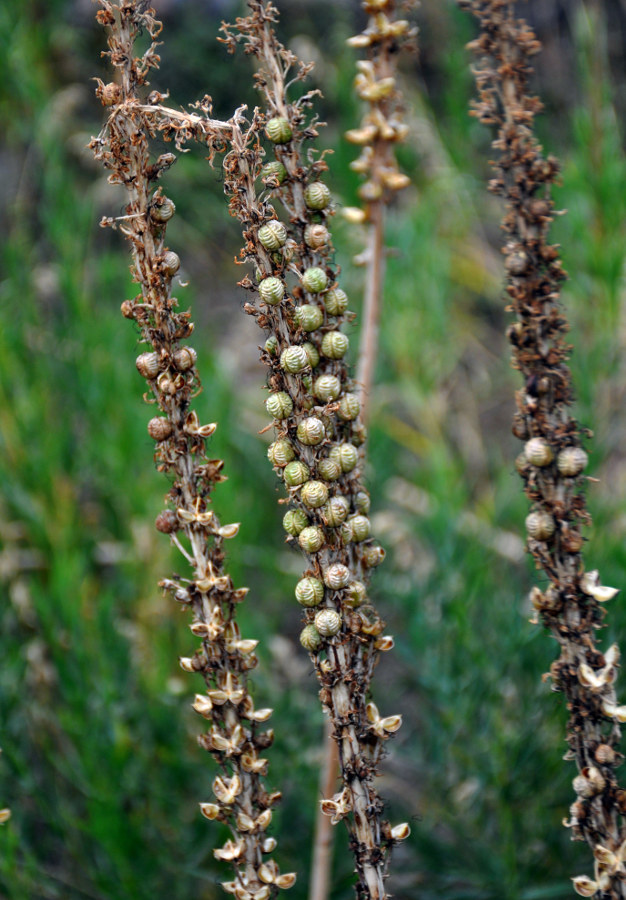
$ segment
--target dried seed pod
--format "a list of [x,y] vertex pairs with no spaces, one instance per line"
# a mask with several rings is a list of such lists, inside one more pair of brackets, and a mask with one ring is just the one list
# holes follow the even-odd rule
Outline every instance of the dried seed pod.
[[322,311],[318,306],[311,304],[306,304],[297,308],[295,312],[295,317],[298,324],[304,331],[309,332],[314,331],[322,325],[324,320],[324,316]]
[[339,590],[347,586],[350,581],[350,571],[348,567],[340,563],[334,563],[323,570],[323,577],[325,585],[333,590]]
[[188,347],[181,347],[173,355],[173,361],[175,366],[181,373],[189,370],[195,366],[197,359],[197,354],[194,348]]
[[290,441],[283,439],[279,439],[271,444],[267,452],[268,457],[273,465],[281,467],[285,466],[295,458],[295,451]]
[[161,266],[163,273],[168,276],[171,277],[179,271],[180,265],[180,260],[177,254],[172,251],[166,251],[163,256]]
[[315,380],[313,387],[313,393],[317,399],[325,403],[338,399],[341,390],[341,385],[339,380],[336,376],[330,375],[322,375]]
[[304,512],[298,508],[294,510],[289,510],[283,518],[283,526],[286,532],[290,535],[296,537],[301,533],[304,528],[308,526],[309,522],[308,518]]
[[568,447],[559,452],[557,459],[557,468],[560,473],[567,477],[574,477],[580,474],[586,467],[588,463],[588,457],[585,451],[579,447]]
[[321,481],[308,481],[302,487],[300,496],[303,503],[309,508],[316,509],[322,506],[327,502],[329,494],[327,485]]
[[353,502],[355,509],[366,514],[369,512],[371,503],[369,494],[365,491],[361,490],[362,491],[358,491],[353,500]]
[[347,336],[341,332],[337,331],[325,333],[322,341],[321,350],[323,355],[330,359],[341,359],[347,351],[349,346],[349,340]]
[[298,460],[294,460],[286,465],[284,471],[284,480],[287,485],[291,487],[295,487],[304,484],[309,479],[309,469],[307,465]]
[[283,144],[287,143],[292,139],[293,133],[291,126],[287,118],[283,117],[273,117],[268,120],[265,127],[265,132],[270,141],[277,144]]
[[163,441],[170,437],[173,431],[173,427],[172,424],[168,418],[163,416],[157,416],[150,420],[147,427],[150,437],[157,441]]
[[333,459],[339,463],[344,473],[348,473],[356,467],[358,460],[358,452],[355,446],[350,443],[344,443],[333,446],[329,454],[329,458]]
[[353,540],[353,536],[351,523],[348,521],[341,525],[339,532],[340,539],[343,546],[347,545]]
[[324,587],[322,583],[319,579],[312,577],[305,577],[299,581],[296,586],[295,593],[298,603],[305,607],[314,607],[320,604],[324,597]]
[[300,643],[308,652],[314,652],[320,646],[322,639],[320,634],[314,625],[307,625],[302,631],[300,635]]
[[292,374],[297,374],[303,371],[309,367],[309,359],[305,348],[301,345],[291,345],[283,350],[281,354],[280,361],[281,367],[286,371]]
[[363,559],[363,561],[367,567],[373,568],[381,564],[384,560],[386,553],[383,547],[378,544],[371,544],[365,548]]
[[338,316],[343,315],[348,306],[348,298],[346,292],[339,288],[335,288],[328,291],[324,296],[323,301],[326,309],[329,315]]
[[136,360],[136,368],[143,377],[147,379],[154,379],[159,373],[161,367],[160,364],[160,356],[155,352],[147,352],[139,355]]
[[[150,209],[150,215],[153,221],[160,225],[165,223],[171,219],[175,213],[176,207],[172,200],[166,197],[154,199]],[[160,199],[160,203],[156,201]]]
[[279,344],[277,339],[275,335],[270,335],[267,339],[264,346],[265,349],[270,355],[275,356],[277,355],[279,348]]
[[582,775],[578,775],[573,779],[572,786],[577,795],[585,799],[589,799],[594,796],[596,792],[590,782]]
[[516,457],[515,463],[515,467],[518,473],[523,477],[527,475],[530,470],[529,463],[526,457],[524,451]]
[[514,418],[513,416],[512,432],[514,436],[521,440],[527,440],[529,437],[528,427],[525,416],[520,413],[515,413]]
[[302,345],[307,355],[308,363],[311,368],[315,368],[319,364],[320,356],[316,346],[310,342],[306,342]]
[[354,515],[348,521],[352,530],[352,540],[358,543],[370,537],[371,527],[369,518],[363,515]]
[[305,205],[312,210],[322,210],[326,208],[330,202],[331,196],[329,188],[323,182],[317,181],[308,185],[304,193]]
[[536,511],[531,513],[527,516],[525,521],[526,529],[530,537],[536,540],[543,541],[547,541],[553,536],[556,529],[556,524],[552,515],[542,511]]
[[321,509],[321,513],[326,523],[331,527],[337,527],[346,521],[349,511],[349,503],[345,497],[338,495],[331,498],[325,506]]
[[324,543],[324,534],[322,529],[318,526],[308,526],[298,535],[298,539],[301,549],[308,553],[313,554],[320,550]]
[[338,634],[341,629],[342,621],[342,617],[336,610],[328,608],[324,608],[317,613],[314,620],[315,627],[320,635],[324,637],[330,637]]
[[260,177],[265,180],[272,178],[276,179],[279,184],[282,184],[287,174],[285,167],[280,161],[271,161],[263,166],[260,173]]
[[278,305],[283,300],[285,293],[285,288],[281,280],[273,276],[262,279],[258,286],[258,291],[262,300],[269,305],[274,306]]
[[325,246],[330,241],[330,233],[324,224],[311,224],[306,227],[304,233],[304,241],[307,246],[313,250],[317,250]]
[[352,421],[357,418],[360,412],[360,402],[356,394],[350,393],[344,393],[339,402],[339,406],[337,411],[340,418],[345,421]]
[[112,106],[122,101],[122,90],[120,85],[114,82],[107,83],[109,84],[104,84],[95,91],[97,95],[105,107]]
[[608,744],[599,744],[595,751],[594,755],[595,759],[598,764],[611,766],[615,763],[617,755],[614,749]]
[[290,396],[285,392],[278,392],[270,394],[265,403],[267,411],[273,418],[281,420],[290,416],[293,410],[293,402]]
[[301,277],[301,284],[304,290],[313,293],[319,293],[325,290],[328,284],[328,277],[326,273],[322,268],[315,266],[306,269]]
[[335,481],[341,476],[342,472],[340,464],[335,460],[326,458],[319,461],[316,468],[318,476],[325,481]]
[[278,250],[286,243],[287,237],[287,232],[285,226],[275,218],[260,228],[258,232],[258,238],[261,244],[268,250]]
[[298,424],[297,431],[297,437],[300,442],[308,446],[315,446],[319,444],[325,439],[326,435],[325,428],[322,420],[314,416],[304,419]]
[[508,254],[505,259],[505,267],[509,274],[517,276],[522,275],[527,271],[529,264],[529,257],[524,251],[518,250]]
[[351,607],[358,607],[365,601],[367,594],[365,585],[359,581],[352,581],[349,584],[345,593],[344,602]]
[[158,515],[155,521],[155,526],[158,531],[168,534],[174,533],[180,529],[180,524],[176,514],[173,510],[166,509]]
[[524,451],[527,460],[533,465],[539,467],[544,467],[549,465],[554,459],[554,454],[552,448],[544,438],[536,437],[531,439],[525,444]]

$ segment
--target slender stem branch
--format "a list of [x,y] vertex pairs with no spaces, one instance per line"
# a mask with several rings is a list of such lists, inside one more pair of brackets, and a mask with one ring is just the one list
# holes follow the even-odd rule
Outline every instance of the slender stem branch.
[[384,231],[384,202],[378,201],[370,204],[366,268],[361,337],[356,377],[361,389],[361,413],[364,423],[368,422],[372,395],[374,374],[378,352],[379,329],[385,268]]

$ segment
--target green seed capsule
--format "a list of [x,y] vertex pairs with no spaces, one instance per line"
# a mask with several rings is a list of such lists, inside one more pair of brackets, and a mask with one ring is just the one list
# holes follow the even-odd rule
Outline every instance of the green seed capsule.
[[330,241],[330,234],[326,226],[319,224],[310,224],[305,228],[304,237],[304,241],[307,246],[313,250],[317,250],[325,246]]
[[297,437],[300,442],[308,446],[315,446],[321,443],[325,438],[326,434],[323,422],[318,418],[313,416],[302,420],[298,425],[297,430]]
[[295,317],[298,324],[304,331],[309,332],[313,331],[320,327],[323,323],[324,318],[322,310],[317,305],[307,304],[296,308]]
[[323,577],[325,585],[332,590],[339,590],[347,586],[350,580],[350,571],[347,566],[339,563],[334,563],[323,570]]
[[347,336],[341,332],[337,331],[325,333],[322,341],[321,350],[323,355],[330,359],[341,359],[347,351],[349,346],[349,340]]
[[317,613],[315,617],[314,624],[319,634],[325,637],[332,637],[340,632],[342,623],[342,617],[336,610],[328,608],[324,608]]
[[319,267],[310,267],[302,274],[301,281],[302,287],[307,291],[311,293],[320,293],[326,289],[328,282],[328,278],[325,271]]
[[361,490],[362,491],[358,491],[354,498],[354,508],[360,512],[367,514],[369,512],[371,503],[369,494],[365,491]]
[[269,222],[258,230],[258,238],[261,244],[268,250],[277,250],[285,244],[287,239],[287,232],[285,226],[279,221],[274,219]]
[[360,542],[368,538],[371,532],[371,526],[369,518],[363,515],[354,515],[349,520],[352,530],[352,540],[355,542]]
[[296,460],[287,464],[284,470],[284,480],[287,485],[291,487],[295,487],[304,484],[309,479],[309,469],[307,465],[300,461]]
[[335,288],[327,292],[324,296],[323,301],[326,309],[329,315],[338,316],[342,315],[346,310],[348,306],[348,298],[346,293],[340,288]]
[[363,560],[366,566],[373,568],[381,564],[386,556],[385,550],[379,544],[373,544],[366,547]]
[[285,293],[285,287],[279,278],[271,276],[262,280],[258,287],[259,294],[262,300],[269,305],[274,306],[278,305],[284,297]]
[[[311,374],[304,374],[301,379],[303,388],[306,392],[310,393],[312,392],[313,380]],[[306,406],[307,409],[310,409],[312,404],[308,403]]]
[[271,444],[267,452],[268,457],[274,466],[284,467],[295,458],[295,452],[291,443],[285,439],[280,439]]
[[301,500],[308,508],[316,509],[322,506],[327,502],[329,494],[328,488],[324,482],[318,481],[308,481],[303,486],[301,492]]
[[310,342],[306,342],[302,345],[307,355],[308,361],[311,368],[315,368],[319,364],[320,356],[316,346]]
[[324,599],[324,587],[321,581],[316,578],[310,577],[305,577],[299,581],[296,586],[295,593],[297,601],[303,606],[309,608],[317,606]]
[[317,473],[319,477],[325,481],[335,481],[340,477],[342,473],[340,464],[335,460],[330,459],[322,459],[317,465]]
[[281,353],[280,362],[282,368],[287,372],[293,374],[297,374],[303,371],[309,367],[309,360],[306,349],[300,345],[293,345],[288,347]]
[[293,402],[290,396],[285,392],[277,392],[271,394],[266,401],[266,409],[268,413],[276,419],[284,419],[291,415],[293,408]]
[[356,419],[360,412],[360,402],[356,394],[350,393],[344,393],[339,402],[338,414],[341,419],[345,421],[352,421]]
[[273,143],[280,144],[284,144],[288,142],[292,139],[293,133],[290,123],[285,117],[273,117],[267,121],[265,128],[265,132],[267,136]]
[[264,347],[266,351],[271,355],[276,356],[278,352],[279,346],[277,338],[273,335],[270,335],[266,341]]
[[305,190],[304,195],[305,202],[308,208],[314,210],[322,210],[327,207],[330,202],[331,196],[330,191],[326,185],[322,182],[317,181],[309,184]]
[[356,467],[358,460],[358,451],[351,443],[337,444],[332,448],[329,454],[329,458],[336,460],[340,465],[344,473],[348,473]]
[[312,554],[320,550],[324,543],[324,534],[322,530],[319,526],[308,526],[298,535],[298,540],[301,548],[306,552]]
[[300,643],[308,652],[314,652],[319,647],[322,642],[321,636],[317,629],[314,625],[307,625],[302,631],[300,635]]
[[343,546],[347,546],[353,539],[352,526],[349,520],[341,525],[339,532],[340,539]]
[[276,179],[279,184],[282,184],[287,174],[285,167],[280,161],[273,161],[264,165],[260,172],[260,176],[263,180]]
[[349,584],[344,596],[344,600],[349,606],[356,607],[360,606],[366,600],[366,589],[364,584],[359,581],[354,581]]
[[288,534],[295,537],[299,535],[302,531],[309,523],[308,517],[306,515],[302,510],[298,509],[294,510],[289,510],[283,518],[283,527]]
[[331,375],[322,375],[314,381],[313,392],[317,399],[325,403],[335,400],[340,396],[341,386],[339,379],[335,376]]
[[347,499],[339,495],[332,497],[329,501],[320,511],[326,523],[331,527],[338,527],[346,520],[349,512],[349,505]]

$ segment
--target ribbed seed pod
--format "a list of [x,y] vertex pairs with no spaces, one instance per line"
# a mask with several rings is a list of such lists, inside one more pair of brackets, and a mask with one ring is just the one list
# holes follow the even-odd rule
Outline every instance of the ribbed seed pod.
[[268,457],[273,465],[281,467],[285,466],[295,458],[295,451],[290,441],[283,439],[279,439],[271,444],[267,452]]
[[288,120],[284,117],[273,117],[268,120],[265,127],[265,132],[267,136],[273,143],[280,144],[284,144],[288,142],[292,139],[293,134],[291,126]]
[[180,267],[180,260],[177,254],[172,251],[166,251],[163,256],[161,267],[164,274],[171,277],[177,273]]
[[297,459],[288,463],[284,470],[284,480],[287,485],[291,487],[295,487],[304,484],[309,479],[309,469],[307,465]]
[[314,620],[314,625],[320,635],[324,637],[330,637],[338,634],[341,629],[342,621],[342,617],[336,610],[328,608],[324,608],[317,613]]
[[341,332],[337,331],[325,333],[322,342],[321,351],[324,356],[330,359],[341,359],[347,351],[349,346],[349,340],[347,336]]
[[343,315],[348,306],[348,298],[346,292],[339,288],[333,288],[324,295],[323,301],[328,314],[335,316]]
[[373,544],[366,547],[363,559],[364,562],[368,567],[373,568],[381,564],[384,560],[386,553],[383,547],[377,544]]
[[308,608],[317,606],[324,599],[324,585],[319,579],[312,577],[305,577],[299,581],[296,586],[295,593],[297,601],[303,606]]
[[349,520],[342,524],[339,530],[339,534],[341,541],[342,545],[345,546],[350,543],[353,539],[352,526]]
[[272,220],[260,228],[258,234],[258,238],[261,244],[268,250],[277,250],[284,245],[287,239],[287,232],[285,226],[277,220]]
[[174,533],[180,529],[180,523],[176,514],[173,510],[169,509],[164,510],[156,517],[155,524],[156,529],[160,532],[169,534]]
[[323,182],[317,181],[308,185],[304,193],[305,202],[307,207],[312,210],[322,210],[326,208],[330,202],[331,196],[329,188]]
[[371,503],[369,494],[365,491],[358,491],[354,498],[353,502],[355,509],[366,514],[369,512]]
[[316,509],[322,506],[327,502],[329,494],[327,485],[321,481],[308,481],[302,487],[300,496],[303,503],[309,508]]
[[324,543],[324,534],[322,529],[318,526],[308,526],[302,531],[298,537],[300,547],[306,552],[312,554],[320,550]]
[[286,532],[294,537],[298,536],[309,523],[308,517],[306,515],[303,511],[299,509],[289,510],[283,518],[283,526]]
[[182,347],[173,354],[173,362],[177,370],[181,372],[189,371],[191,369],[195,366],[197,359],[197,352],[191,347]]
[[320,360],[320,356],[316,346],[310,342],[306,342],[302,345],[307,355],[308,363],[311,368],[315,368],[319,364]]
[[278,352],[279,346],[278,340],[275,335],[270,335],[267,339],[264,346],[266,351],[272,356],[276,356]]
[[285,167],[280,161],[271,161],[263,166],[260,173],[260,177],[263,179],[275,178],[281,185],[287,174]]
[[349,504],[346,498],[340,495],[331,498],[325,506],[320,511],[327,524],[331,527],[337,527],[346,521],[349,511]]
[[175,205],[171,199],[164,197],[161,203],[155,203],[150,209],[150,215],[153,221],[158,224],[164,224],[172,218],[176,209]]
[[322,375],[315,380],[313,387],[313,393],[317,399],[325,403],[338,399],[341,390],[341,385],[339,380],[336,376],[330,375]]
[[546,440],[540,437],[535,437],[526,442],[524,449],[525,456],[532,465],[539,467],[544,467],[549,465],[554,458],[552,449]]
[[297,425],[297,437],[300,442],[308,446],[315,446],[319,444],[325,439],[326,435],[325,428],[322,420],[314,416],[304,419]]
[[369,518],[363,515],[354,515],[348,521],[352,530],[352,540],[357,543],[369,538],[371,531],[371,526]]
[[290,396],[285,392],[277,392],[270,394],[266,401],[266,408],[268,413],[276,419],[283,419],[289,416],[293,410],[293,402]]
[[322,311],[318,306],[310,304],[306,304],[297,308],[295,312],[295,317],[298,324],[303,330],[307,332],[314,331],[322,325],[324,320],[324,316]]
[[143,377],[149,379],[154,379],[159,373],[161,367],[160,364],[160,356],[155,352],[147,352],[139,355],[136,360],[136,368]]
[[320,634],[314,625],[307,625],[302,631],[300,635],[300,643],[308,652],[313,652],[320,646],[322,639]]
[[326,458],[319,461],[316,468],[317,474],[319,477],[325,481],[335,481],[341,476],[342,472],[340,464],[335,460]]
[[170,437],[173,431],[173,427],[169,419],[163,416],[158,416],[151,419],[148,423],[147,429],[150,436],[154,440],[159,442],[165,440]]
[[358,452],[355,446],[351,443],[337,444],[332,448],[329,454],[329,458],[336,460],[340,465],[344,473],[348,473],[356,467],[358,460]]
[[304,347],[300,345],[293,345],[284,349],[281,354],[280,361],[281,367],[286,371],[292,374],[297,374],[303,371],[309,367],[309,359],[306,351]]
[[273,275],[264,279],[259,283],[258,288],[259,294],[262,300],[269,305],[274,306],[278,305],[283,300],[285,293],[285,288],[281,280]]
[[580,474],[586,467],[588,463],[588,457],[586,452],[580,447],[568,447],[559,452],[557,459],[557,468],[560,473],[567,477],[574,477]]
[[304,238],[305,243],[310,249],[317,250],[325,246],[330,241],[330,234],[326,226],[319,224],[311,224],[305,227]]
[[357,418],[360,412],[360,402],[356,394],[349,393],[344,393],[339,402],[338,414],[341,419],[345,421],[351,421]]
[[324,584],[332,590],[339,590],[347,586],[350,581],[350,571],[348,567],[339,563],[334,563],[323,570],[323,574]]
[[301,277],[301,284],[305,291],[312,293],[319,293],[325,290],[328,284],[328,277],[322,268],[315,266],[305,270]]
[[365,601],[367,594],[365,585],[359,581],[354,581],[349,583],[344,598],[344,602],[353,607],[358,607]]
[[542,511],[536,511],[529,514],[526,518],[525,522],[527,531],[530,537],[536,540],[543,541],[549,540],[553,536],[556,529],[556,524],[553,516]]

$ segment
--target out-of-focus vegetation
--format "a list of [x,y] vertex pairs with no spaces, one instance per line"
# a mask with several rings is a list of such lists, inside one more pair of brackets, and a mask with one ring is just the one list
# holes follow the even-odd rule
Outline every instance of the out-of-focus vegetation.
[[[133,291],[121,237],[97,229],[99,216],[118,212],[124,203],[83,148],[102,120],[87,79],[104,72],[92,5],[74,0],[10,0],[0,6],[0,112],[5,140],[0,151],[2,254],[0,292],[0,579],[0,806],[11,806],[12,819],[0,829],[0,896],[5,900],[175,900],[218,897],[224,869],[212,860],[216,828],[201,819],[196,802],[209,799],[212,761],[194,745],[201,727],[189,706],[197,685],[176,664],[194,643],[184,616],[160,595],[156,583],[171,570],[165,538],[151,526],[167,486],[153,468],[140,380],[135,371],[136,336],[118,306]],[[526,507],[512,463],[518,449],[509,429],[516,378],[508,368],[497,226],[500,210],[485,192],[489,135],[465,114],[472,88],[465,45],[473,26],[450,2],[423,0],[419,13],[421,58],[407,67],[407,106],[412,136],[401,157],[415,184],[390,217],[387,292],[370,446],[374,528],[390,553],[373,584],[398,646],[381,664],[375,683],[384,713],[404,712],[405,724],[385,760],[383,786],[393,821],[410,818],[413,835],[397,852],[390,889],[403,898],[530,900],[571,896],[569,876],[591,870],[588,849],[571,843],[560,823],[572,798],[569,766],[562,761],[565,711],[541,678],[555,654],[551,639],[530,624],[526,595],[533,580],[520,537]],[[178,161],[166,183],[179,211],[168,233],[191,282],[178,296],[193,306],[204,393],[199,401],[207,421],[220,421],[211,451],[225,458],[230,480],[215,493],[215,506],[226,520],[244,523],[229,560],[237,583],[254,588],[241,612],[244,635],[261,639],[262,664],[254,676],[259,703],[277,709],[269,782],[286,795],[277,823],[283,868],[301,870],[292,900],[305,898],[322,724],[311,666],[297,644],[299,614],[292,591],[301,560],[284,546],[275,483],[258,430],[265,424],[254,326],[240,312],[237,228],[225,211],[219,175],[194,151]],[[623,585],[626,557],[625,357],[626,319],[624,284],[626,173],[622,144],[624,12],[617,2],[538,2],[521,4],[548,45],[538,64],[537,87],[549,107],[541,122],[546,144],[564,161],[558,202],[570,211],[553,228],[571,275],[564,297],[571,317],[579,416],[594,432],[590,505],[595,518],[586,558],[608,584]],[[329,177],[340,203],[354,203],[357,182],[341,132],[360,118],[351,88],[354,60],[343,44],[359,17],[357,5],[320,2],[285,6],[283,29],[300,55],[320,61],[314,80],[323,91],[324,140],[335,148]],[[153,83],[181,104],[211,92],[220,115],[252,97],[246,60],[230,60],[214,42],[220,18],[239,13],[225,1],[156,3],[165,20],[163,64]],[[337,218],[335,236],[347,286],[357,308],[362,272],[350,262],[362,246]],[[343,830],[337,828],[334,899],[351,896],[351,877]],[[626,609],[618,598],[609,610],[606,640],[626,640]]]

